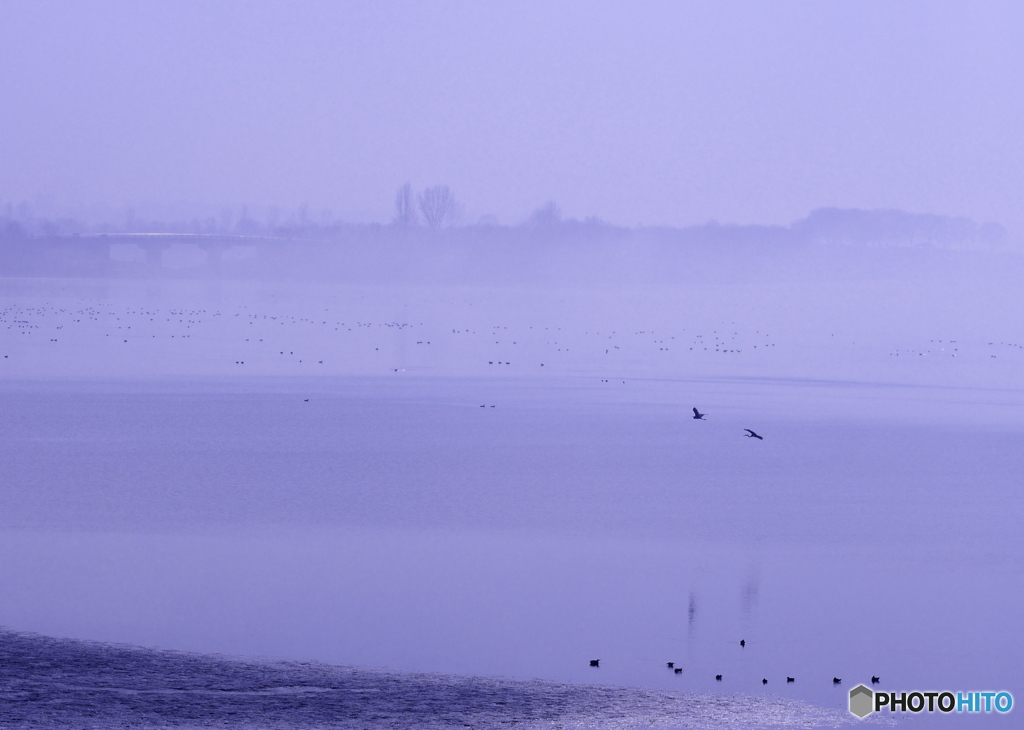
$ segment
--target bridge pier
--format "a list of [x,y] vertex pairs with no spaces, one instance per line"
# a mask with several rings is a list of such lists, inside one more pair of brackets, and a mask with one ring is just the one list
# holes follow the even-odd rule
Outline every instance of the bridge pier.
[[198,244],[199,248],[207,253],[207,267],[211,273],[218,273],[223,270],[224,254],[232,245],[230,242],[214,241],[209,241]]
[[136,244],[143,248],[146,256],[146,262],[149,267],[158,269],[163,267],[163,251],[171,247],[173,244],[160,241],[137,242]]

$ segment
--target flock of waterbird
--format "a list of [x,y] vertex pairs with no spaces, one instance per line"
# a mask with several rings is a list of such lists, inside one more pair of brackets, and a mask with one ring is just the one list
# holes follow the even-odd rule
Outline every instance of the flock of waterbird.
[[[720,321],[669,330],[625,327],[547,326],[515,315],[503,325],[490,316],[484,302],[420,301],[397,304],[393,297],[310,300],[307,304],[267,297],[259,302],[228,304],[213,296],[204,297],[205,305],[170,306],[134,296],[93,299],[82,296],[46,301],[39,297],[0,300],[0,360],[11,375],[46,370],[80,370],[82,356],[95,363],[93,370],[145,374],[311,374],[432,373],[517,376],[537,374],[597,375],[605,385],[625,385],[625,376],[708,367],[733,367],[752,357],[784,358],[774,337],[762,330],[751,331],[736,322]],[[915,362],[946,355],[964,361],[994,363],[1005,354],[1020,357],[1024,344],[1006,341],[970,341],[947,339],[905,344],[888,355],[914,355]],[[405,317],[415,311],[426,321],[412,321]]]
[[89,299],[84,297],[0,301],[0,345],[8,365],[35,372],[44,358],[52,371],[60,370],[59,363],[78,363],[81,355],[98,360],[97,371],[130,371],[144,375],[173,371],[177,374],[321,374],[433,372],[512,375],[619,372],[601,382],[623,384],[625,372],[677,367],[676,357],[734,358],[738,354],[770,351],[777,345],[766,332],[741,332],[735,323],[720,322],[703,331],[683,327],[673,334],[648,329],[571,327],[525,321],[520,315],[503,325],[489,320],[484,307],[440,301],[424,323],[395,317],[412,313],[391,300],[324,301],[329,307],[270,301],[247,304],[226,304],[217,297],[187,306],[158,305],[152,296],[138,297]]
[[[684,671],[682,667],[677,667],[672,660],[666,663],[667,668],[671,670],[677,675],[681,675]],[[704,420],[708,414],[700,412],[697,407],[693,407],[693,420]],[[751,429],[745,429],[747,438],[755,438],[759,440],[764,438]],[[600,667],[600,659],[593,659],[589,661],[589,666],[597,668]],[[873,675],[871,679],[872,684],[877,684],[881,681],[879,676]],[[832,681],[834,685],[838,685],[842,683],[842,679],[838,677],[833,677]],[[795,683],[796,679],[791,676],[786,676],[786,684]],[[719,682],[723,681],[723,674],[715,674],[715,680]],[[739,642],[741,649],[746,647],[746,640],[742,638]],[[768,685],[769,681],[766,677],[761,679],[762,686]]]
[[[693,407],[693,420],[706,420],[707,413],[701,413],[697,407]],[[683,673],[683,667],[675,667],[675,662],[670,661],[666,663],[667,668],[673,670],[674,673],[678,675]],[[763,437],[750,429],[744,429],[747,437],[763,440]],[[589,662],[590,667],[600,667],[600,659],[594,659]],[[715,677],[716,681],[723,681],[723,675],[718,673]],[[746,647],[746,641],[741,639],[740,644],[741,648]],[[787,683],[795,682],[794,677],[787,677]],[[838,678],[834,678],[834,683],[838,684],[842,681]],[[762,684],[767,686],[768,680],[764,677]],[[879,677],[873,677],[873,682],[877,683]]]
[[[82,346],[99,338],[122,346],[157,341],[181,343],[175,347],[206,347],[208,356],[233,360],[235,366],[250,363],[288,363],[295,367],[323,366],[328,357],[336,359],[340,348],[375,363],[385,343],[394,364],[417,360],[411,353],[446,348],[461,355],[469,337],[488,348],[487,356],[476,349],[489,366],[513,366],[514,353],[540,355],[539,367],[546,367],[579,350],[612,358],[642,344],[664,356],[671,351],[731,354],[777,347],[765,333],[744,336],[728,327],[709,334],[679,332],[678,338],[647,330],[631,332],[587,330],[582,336],[551,327],[464,326],[446,329],[395,321],[370,322],[362,318],[341,318],[325,309],[314,316],[299,316],[281,311],[256,313],[247,306],[232,308],[141,307],[79,302],[77,307],[68,302],[62,305],[42,304],[27,306],[10,303],[0,308],[0,322],[6,344],[19,346],[3,354],[4,361],[24,348],[30,338],[53,348],[67,340]],[[894,355],[965,355],[963,342],[932,340],[932,346],[888,353]],[[1024,344],[998,342],[1005,349],[1024,350]],[[755,430],[744,428],[746,438],[765,440]],[[692,419],[704,421],[707,415],[694,406]],[[667,668],[680,675],[684,669],[668,661]],[[406,372],[406,368],[386,365],[387,371]],[[600,660],[593,659],[589,666],[600,667]],[[795,677],[786,676],[786,684],[796,682]],[[871,677],[872,684],[881,682],[878,676]],[[834,685],[843,680],[833,676]]]
[[[673,661],[668,661],[665,666],[677,675],[681,675],[684,671],[682,667],[677,667]],[[588,661],[590,667],[600,668],[600,659],[593,659]],[[881,680],[879,676],[873,675],[871,678],[871,684],[879,684]],[[832,680],[833,685],[838,685],[842,683],[842,679],[834,676]],[[797,682],[795,678],[791,676],[786,676],[786,683],[788,684]],[[723,681],[723,674],[715,674],[715,680],[719,682]],[[769,681],[766,677],[761,679],[762,686],[768,685]],[[742,650],[746,645],[746,641],[742,638],[739,643]]]

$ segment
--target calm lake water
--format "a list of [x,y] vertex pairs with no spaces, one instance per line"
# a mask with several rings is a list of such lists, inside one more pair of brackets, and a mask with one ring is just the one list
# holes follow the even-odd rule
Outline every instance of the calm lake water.
[[[1020,610],[1024,573],[1020,476],[1024,471],[1024,428],[1018,392],[795,380],[689,379],[539,381],[398,377],[393,378],[6,382],[0,391],[0,556],[0,625],[19,631],[169,649],[455,675],[527,680],[742,698],[729,721],[772,724],[758,697],[844,712],[848,689],[879,674],[884,689],[1008,690],[1024,698]],[[914,719],[913,726],[1012,726],[1017,710],[1007,717]],[[806,709],[809,726],[826,726],[836,718]],[[701,726],[706,719],[676,718],[677,727]],[[693,404],[710,414],[704,422],[691,419]],[[744,428],[754,428],[765,440],[744,438]]]

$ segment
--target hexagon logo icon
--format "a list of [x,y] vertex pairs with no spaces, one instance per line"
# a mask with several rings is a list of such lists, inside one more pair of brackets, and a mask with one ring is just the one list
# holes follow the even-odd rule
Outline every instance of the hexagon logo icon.
[[850,690],[849,697],[849,711],[857,717],[862,719],[873,712],[873,691],[865,685],[861,684]]

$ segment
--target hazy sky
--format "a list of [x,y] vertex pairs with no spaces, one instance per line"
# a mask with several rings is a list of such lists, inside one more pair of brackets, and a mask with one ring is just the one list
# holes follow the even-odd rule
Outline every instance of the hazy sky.
[[55,2],[0,0],[0,203],[50,200],[75,210],[98,204],[308,205],[352,220],[389,220],[397,185],[448,183],[464,204],[468,223],[487,213],[512,224],[549,199],[573,217],[595,214],[621,224],[688,224],[708,221],[786,223],[819,206],[891,207],[996,220],[1024,232],[1024,6],[1018,3],[858,2],[278,2]]

